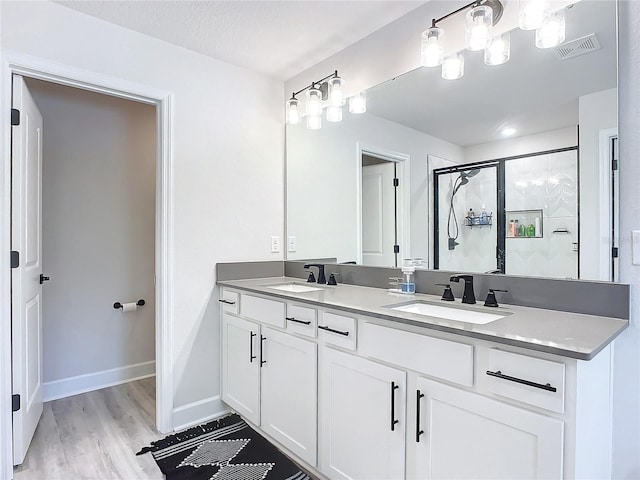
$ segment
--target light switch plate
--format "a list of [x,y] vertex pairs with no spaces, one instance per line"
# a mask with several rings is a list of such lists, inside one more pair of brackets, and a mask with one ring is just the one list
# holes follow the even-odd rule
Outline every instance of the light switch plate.
[[289,236],[288,239],[288,252],[296,252],[296,237],[294,236]]
[[280,253],[280,236],[272,236],[271,239],[271,252],[274,253]]
[[640,265],[640,230],[633,230],[632,233],[632,265]]

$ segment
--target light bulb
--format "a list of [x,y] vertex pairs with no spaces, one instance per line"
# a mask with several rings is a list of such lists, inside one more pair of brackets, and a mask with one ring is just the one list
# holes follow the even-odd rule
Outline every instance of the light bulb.
[[340,107],[344,105],[343,82],[341,78],[337,76],[335,76],[328,80],[329,90],[329,102],[330,106],[336,107]]
[[308,116],[320,116],[322,113],[322,92],[313,85],[308,91],[307,94],[306,112]]
[[484,61],[486,65],[500,65],[507,62],[510,57],[510,34],[507,32],[492,39],[489,45],[484,52]]
[[462,52],[458,52],[458,53],[452,56],[447,57],[443,60],[442,69],[442,78],[449,80],[459,79],[463,76],[464,72],[464,57]]
[[444,31],[440,28],[436,27],[432,27],[422,32],[421,57],[421,65],[429,67],[433,67],[441,65],[443,60],[444,46]]
[[353,114],[361,114],[366,112],[366,96],[365,92],[362,92],[350,98],[349,99],[349,112]]
[[466,48],[471,51],[477,51],[485,49],[488,45],[491,39],[490,33],[493,25],[493,9],[487,5],[482,5],[473,8],[466,14],[465,42]]
[[307,118],[307,128],[311,129],[312,130],[320,129],[322,125],[322,117],[319,115],[308,115]]
[[327,121],[332,122],[340,122],[342,119],[342,107],[336,106],[328,106],[326,112],[326,117]]
[[554,47],[565,41],[565,11],[560,9],[559,11],[549,14],[546,20],[540,28],[536,30],[535,37],[535,43],[537,48],[549,48]]
[[549,4],[548,0],[519,0],[519,6],[518,23],[521,30],[535,30],[541,27],[544,22],[549,9]]
[[298,108],[298,100],[294,97],[293,97],[287,101],[286,120],[288,124],[299,124],[301,120],[300,114]]

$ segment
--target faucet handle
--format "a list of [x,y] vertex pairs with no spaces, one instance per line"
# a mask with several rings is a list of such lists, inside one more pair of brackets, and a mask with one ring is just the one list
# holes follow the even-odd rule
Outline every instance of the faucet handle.
[[327,285],[334,286],[338,285],[336,279],[336,277],[340,276],[340,274],[336,272],[332,272],[329,277],[329,279],[327,283]]
[[442,295],[441,300],[448,301],[454,301],[455,299],[450,284],[438,283],[437,286],[441,286],[445,287],[444,291]]
[[497,301],[495,296],[495,292],[508,292],[508,290],[496,289],[489,289],[486,299],[484,303],[484,306],[491,307],[498,307],[499,305]]
[[316,279],[313,271],[309,271],[309,275],[307,281],[307,283],[316,283]]

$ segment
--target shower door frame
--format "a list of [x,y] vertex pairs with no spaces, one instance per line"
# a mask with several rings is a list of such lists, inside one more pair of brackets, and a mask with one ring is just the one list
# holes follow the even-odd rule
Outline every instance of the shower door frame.
[[[580,173],[580,164],[579,145],[541,151],[483,161],[468,163],[455,166],[442,168],[433,170],[434,184],[433,194],[434,196],[433,209],[434,229],[433,254],[433,269],[439,270],[439,235],[440,231],[438,206],[439,180],[440,175],[457,173],[475,168],[497,167],[497,202],[498,210],[495,220],[497,227],[496,254],[497,268],[503,275],[506,271],[506,216],[505,212],[506,196],[506,178],[505,174],[507,161],[572,151],[576,151],[577,156],[576,163],[576,171],[578,180],[577,191],[577,213],[578,233],[580,229],[580,187],[579,183]],[[578,278],[580,278],[580,249],[578,248],[578,256],[577,260],[578,270]]]

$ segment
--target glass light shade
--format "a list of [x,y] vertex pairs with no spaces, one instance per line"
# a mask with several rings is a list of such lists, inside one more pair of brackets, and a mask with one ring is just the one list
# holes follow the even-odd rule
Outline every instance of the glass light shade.
[[493,38],[492,39],[489,45],[484,52],[484,61],[486,65],[500,65],[507,62],[510,57],[510,35],[508,32]]
[[340,107],[344,105],[343,82],[342,78],[338,77],[333,77],[328,81],[329,89],[329,105],[335,107]]
[[541,27],[544,22],[549,10],[549,0],[519,0],[519,6],[518,23],[521,30],[535,30]]
[[362,92],[350,98],[349,99],[349,112],[353,114],[361,114],[366,112],[366,96],[365,92]]
[[286,120],[287,124],[299,124],[301,121],[301,117],[298,108],[298,100],[294,97],[293,97],[287,101]]
[[436,27],[432,27],[422,32],[421,55],[421,65],[428,67],[433,67],[441,65],[443,60],[444,46],[444,31],[440,28]]
[[338,106],[328,106],[326,112],[326,117],[327,121],[332,122],[340,122],[342,119],[342,107]]
[[471,51],[477,51],[485,49],[488,45],[491,39],[491,32],[493,24],[493,9],[487,5],[483,5],[472,8],[466,15],[465,34],[465,44],[467,49]]
[[463,76],[464,72],[464,57],[461,51],[457,54],[444,58],[442,65],[442,78],[449,80],[459,79]]
[[312,130],[320,129],[322,125],[322,119],[321,115],[310,115],[308,116],[307,117],[307,128],[311,129]]
[[535,43],[537,48],[549,48],[554,47],[564,42],[566,30],[565,29],[565,9],[552,13],[550,13],[543,24],[535,33]]
[[314,86],[308,90],[307,95],[306,112],[308,116],[322,116],[322,92]]

